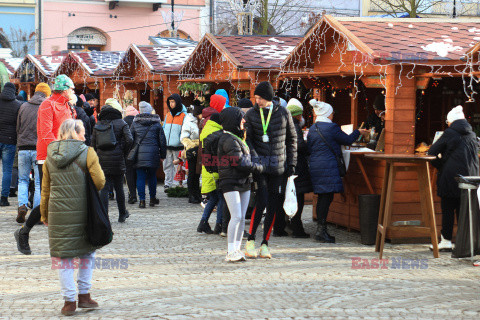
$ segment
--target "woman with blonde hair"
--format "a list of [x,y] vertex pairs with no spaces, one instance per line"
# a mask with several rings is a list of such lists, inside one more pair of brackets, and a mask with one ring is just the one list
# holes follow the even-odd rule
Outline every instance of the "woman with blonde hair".
[[[43,174],[40,205],[41,219],[48,227],[49,244],[52,261],[52,268],[58,268],[61,286],[61,290],[65,303],[61,311],[62,315],[74,315],[76,308],[76,289],[73,275],[75,266],[79,268],[77,280],[79,292],[78,297],[78,308],[97,308],[99,304],[90,298],[91,281],[96,247],[92,246],[86,239],[87,209],[87,193],[86,176],[87,169],[97,189],[102,189],[105,183],[105,177],[94,149],[85,145],[85,130],[81,120],[66,119],[60,126],[57,141],[50,143],[47,149],[47,157],[43,166]],[[75,258],[80,258],[80,263],[72,261]]]

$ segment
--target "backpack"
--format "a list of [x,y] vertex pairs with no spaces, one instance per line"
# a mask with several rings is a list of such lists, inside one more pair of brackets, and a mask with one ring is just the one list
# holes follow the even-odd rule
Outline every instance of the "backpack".
[[117,140],[116,139],[114,130],[113,123],[106,124],[98,123],[94,126],[94,130],[96,130],[96,146],[93,146],[98,149],[103,150],[110,150],[115,148],[117,144]]
[[218,173],[218,143],[220,138],[223,133],[223,129],[218,131],[214,132],[206,137],[203,141],[202,146],[202,164],[209,173]]

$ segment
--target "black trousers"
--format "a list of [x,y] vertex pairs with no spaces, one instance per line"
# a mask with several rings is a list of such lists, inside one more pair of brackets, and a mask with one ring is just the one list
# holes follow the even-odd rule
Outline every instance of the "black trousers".
[[[33,208],[28,217],[26,221],[25,226],[31,229],[36,224],[40,222],[41,220],[40,206],[36,206],[38,207]],[[43,177],[43,175],[42,164],[38,164],[37,166],[39,173],[40,182],[40,186],[42,185]]]
[[196,198],[201,200],[200,183],[199,184],[200,174],[196,174],[197,155],[196,151],[193,156],[190,152],[188,153],[187,154],[188,170],[187,183],[187,187],[190,195],[195,197]]
[[298,232],[303,231],[303,226],[301,220],[301,218],[304,206],[305,198],[305,194],[303,193],[297,193],[297,206],[298,208],[296,214],[292,217],[291,222],[291,227],[294,234]]
[[455,220],[455,214],[458,222],[459,213],[460,209],[460,198],[453,198],[441,197],[442,221],[442,228],[441,233],[446,240],[452,240],[453,234],[453,228]]
[[106,181],[104,188],[100,192],[100,196],[108,213],[108,208],[109,198],[108,198],[110,190],[113,188],[115,191],[116,196],[116,200],[120,216],[126,215],[125,198],[123,186],[123,173],[118,175],[105,175]]
[[132,197],[137,198],[136,182],[137,178],[136,173],[136,169],[130,166],[127,166],[126,168],[126,172],[125,174],[127,182],[127,186],[129,191],[129,197]]
[[334,194],[333,192],[331,193],[327,193],[317,194],[318,197],[317,202],[316,208],[317,218],[317,222],[320,224],[325,224],[328,214],[331,203],[333,200]]
[[257,204],[254,212],[252,215],[250,226],[250,235],[248,240],[255,240],[256,231],[261,221],[264,210],[267,209],[264,221],[263,239],[262,244],[268,244],[270,236],[275,219],[276,212],[280,212],[282,209],[282,194],[283,176],[262,174],[260,175],[254,176],[258,186],[256,198]]

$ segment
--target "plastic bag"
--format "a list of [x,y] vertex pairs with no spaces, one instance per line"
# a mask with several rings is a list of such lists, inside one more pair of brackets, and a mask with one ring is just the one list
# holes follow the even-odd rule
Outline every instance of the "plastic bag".
[[286,186],[285,195],[285,199],[283,207],[286,214],[289,218],[292,218],[296,213],[298,209],[297,199],[296,194],[296,190],[294,180],[297,176],[298,175],[293,175],[288,178]]

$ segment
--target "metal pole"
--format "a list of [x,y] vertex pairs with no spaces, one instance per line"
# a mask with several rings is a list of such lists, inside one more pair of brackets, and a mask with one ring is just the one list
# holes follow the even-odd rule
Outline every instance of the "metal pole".
[[470,238],[470,248],[472,264],[474,262],[474,258],[473,239],[473,224],[472,211],[472,207],[471,190],[473,189],[468,189],[468,193],[469,211],[469,220]]
[[455,18],[456,18],[456,0],[454,0],[453,3],[453,13],[452,17]]
[[174,18],[174,0],[171,0],[171,16],[172,20],[171,24],[172,30],[172,37],[176,36],[175,35],[175,31]]

